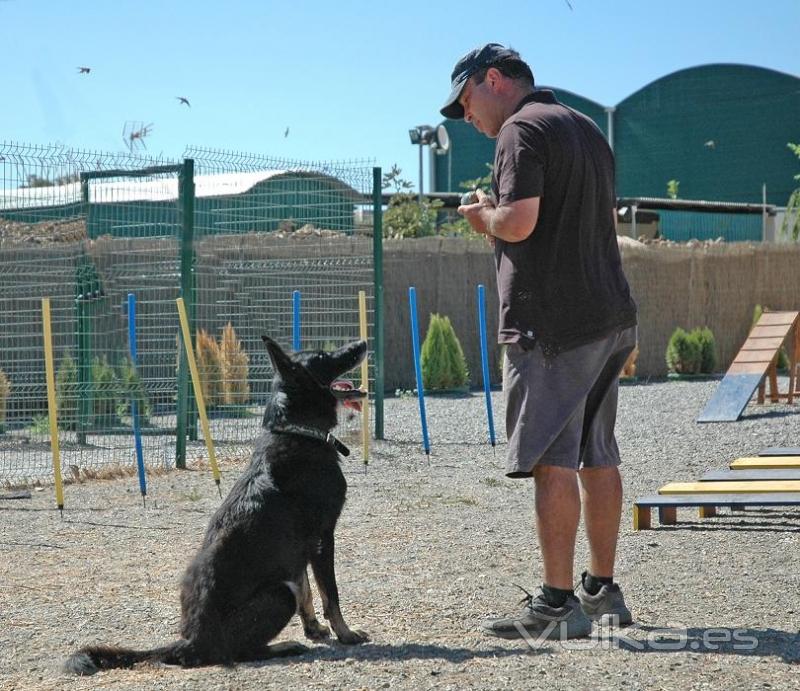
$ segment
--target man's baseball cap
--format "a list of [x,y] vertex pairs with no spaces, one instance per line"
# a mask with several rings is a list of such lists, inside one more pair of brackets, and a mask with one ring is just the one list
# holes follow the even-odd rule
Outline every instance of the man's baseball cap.
[[445,117],[451,119],[462,119],[464,115],[464,110],[458,100],[469,78],[482,69],[489,67],[503,59],[510,58],[519,58],[519,54],[515,51],[507,48],[497,43],[490,43],[470,51],[457,62],[451,74],[451,92],[440,112]]

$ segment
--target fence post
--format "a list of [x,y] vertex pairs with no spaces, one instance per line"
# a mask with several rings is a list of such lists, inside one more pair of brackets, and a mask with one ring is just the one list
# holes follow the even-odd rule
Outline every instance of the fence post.
[[[194,253],[193,246],[194,224],[194,159],[185,159],[179,174],[179,185],[178,200],[181,223],[180,256],[180,294],[186,307],[189,331],[191,335],[194,322]],[[190,414],[188,361],[182,340],[183,336],[179,334],[181,342],[177,382],[176,439],[176,468],[186,468],[186,443],[188,435],[196,436],[196,425]]]
[[384,439],[384,337],[383,284],[382,217],[382,173],[380,167],[373,167],[373,258],[374,280],[374,308],[375,312],[374,323],[375,369],[375,439]]

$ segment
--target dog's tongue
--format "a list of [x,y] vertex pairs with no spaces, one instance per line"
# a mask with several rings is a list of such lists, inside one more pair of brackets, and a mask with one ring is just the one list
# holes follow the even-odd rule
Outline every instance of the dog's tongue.
[[[336,380],[331,385],[332,389],[340,391],[350,391],[355,389],[354,385],[348,380]],[[344,407],[353,409],[359,412],[362,410],[360,400],[342,400],[341,402]]]

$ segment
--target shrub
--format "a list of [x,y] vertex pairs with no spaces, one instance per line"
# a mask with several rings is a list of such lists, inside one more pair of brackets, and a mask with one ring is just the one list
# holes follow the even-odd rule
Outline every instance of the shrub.
[[698,343],[700,351],[700,360],[699,371],[706,374],[713,373],[716,369],[717,362],[716,353],[716,342],[712,331],[707,327],[694,329],[692,332]]
[[77,421],[78,399],[77,366],[70,355],[66,354],[62,359],[56,375],[56,403],[59,426],[64,429],[75,430]]
[[415,195],[401,193],[392,195],[383,217],[384,238],[406,238],[430,236],[435,234],[438,210],[443,206],[442,200],[430,200],[424,197],[421,204]]
[[92,364],[93,404],[94,423],[99,427],[110,427],[116,425],[119,421],[117,410],[121,392],[119,380],[115,371],[108,362],[106,356],[94,358]]
[[222,380],[222,369],[220,348],[216,340],[204,330],[200,329],[197,333],[195,351],[198,372],[205,405],[208,410],[223,403],[224,399]]
[[448,317],[443,317],[437,314],[431,314],[428,331],[421,350],[421,365],[424,388],[430,390],[443,390],[465,387],[468,383],[469,375],[462,348]]
[[[788,370],[790,367],[790,361],[786,349],[782,346],[779,352],[777,363],[777,369],[782,370]],[[760,304],[756,304],[754,308],[753,317],[751,327],[751,331],[761,317],[764,310]]]
[[695,335],[694,337],[678,326],[674,331],[669,340],[666,352],[666,363],[670,372],[681,374],[693,374],[699,372],[701,357],[700,343]]
[[7,407],[7,402],[11,392],[11,384],[9,379],[3,370],[0,368],[0,434],[4,433]]
[[137,402],[139,416],[146,419],[151,413],[151,408],[144,385],[138,372],[129,357],[124,357],[120,362],[118,369],[118,377],[120,384],[121,396],[117,408],[117,413],[119,417],[130,414],[130,404],[133,399]]
[[249,402],[250,392],[248,381],[249,375],[249,357],[243,349],[230,322],[222,330],[220,348],[223,388],[223,399],[225,404],[232,405],[245,405]]

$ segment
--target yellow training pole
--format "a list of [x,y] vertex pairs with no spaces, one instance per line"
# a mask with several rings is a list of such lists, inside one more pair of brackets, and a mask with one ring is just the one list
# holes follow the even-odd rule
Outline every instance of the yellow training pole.
[[[365,467],[368,463],[369,457],[369,442],[370,438],[369,423],[369,396],[368,367],[368,358],[366,355],[361,365],[361,387],[366,393],[362,403],[362,438],[363,460]],[[367,325],[366,302],[366,295],[364,290],[358,292],[359,304],[360,339],[368,341]]]
[[210,464],[215,482],[221,497],[220,478],[220,472],[216,461],[215,450],[208,422],[199,374],[194,356],[187,315],[183,298],[176,299],[184,343],[191,374],[202,429],[208,451]]
[[55,386],[50,303],[49,298],[42,298],[43,333],[45,356],[46,381],[47,385],[49,421],[53,467],[54,471],[57,506],[63,518],[64,501],[63,496],[63,487],[60,463],[60,452],[57,421],[57,407]]

